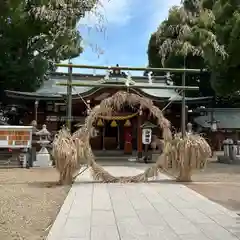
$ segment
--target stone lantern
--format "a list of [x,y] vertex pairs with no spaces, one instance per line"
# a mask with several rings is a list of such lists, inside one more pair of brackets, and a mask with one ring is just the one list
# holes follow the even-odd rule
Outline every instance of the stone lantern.
[[43,125],[41,130],[37,132],[36,133],[37,136],[39,136],[39,140],[37,142],[41,147],[40,151],[37,153],[36,160],[34,163],[34,166],[37,167],[47,167],[51,166],[51,160],[50,155],[46,147],[50,143],[49,139],[50,135],[50,132],[47,130],[46,125]]
[[40,144],[42,148],[41,148],[40,152],[47,152],[45,151],[49,152],[48,151],[46,148],[46,146],[50,143],[49,138],[50,137],[50,133],[47,129],[45,123],[42,127],[42,129],[40,131],[36,132],[36,135],[40,137],[39,141],[36,143],[39,143]]

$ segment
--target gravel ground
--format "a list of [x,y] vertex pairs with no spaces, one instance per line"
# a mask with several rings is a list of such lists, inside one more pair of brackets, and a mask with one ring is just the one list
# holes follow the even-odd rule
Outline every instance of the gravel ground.
[[45,239],[57,214],[65,199],[70,188],[69,186],[59,186],[56,184],[58,177],[56,170],[52,168],[48,169],[0,169],[0,240],[41,240]]
[[238,213],[240,213],[240,165],[233,165],[223,164],[215,162],[210,162],[205,170],[201,172],[195,172],[192,178],[194,183],[185,184],[190,188],[205,196],[211,200],[216,202],[231,210],[235,211]]
[[[58,212],[69,190],[69,186],[57,186],[58,175],[55,169],[9,169],[0,169],[0,240],[41,240],[45,239]],[[213,201],[217,202],[230,209],[240,213],[240,166],[222,164],[211,162],[204,171],[193,173],[193,183],[185,184],[190,188],[209,198]],[[147,166],[141,163],[141,168]]]

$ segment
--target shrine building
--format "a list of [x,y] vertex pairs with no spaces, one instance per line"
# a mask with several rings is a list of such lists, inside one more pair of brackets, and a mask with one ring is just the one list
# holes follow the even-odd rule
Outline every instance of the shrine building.
[[[36,120],[39,126],[46,124],[49,131],[53,133],[59,130],[65,124],[67,116],[67,86],[60,86],[56,83],[65,83],[68,78],[68,73],[53,73],[49,76],[49,80],[44,82],[43,86],[39,88],[36,92],[31,92],[5,91],[8,99],[16,103],[24,105],[28,112],[22,120],[24,125],[29,125],[31,121]],[[134,150],[141,151],[142,146],[140,140],[142,132],[140,127],[147,121],[156,124],[155,120],[146,112],[140,113],[138,109],[134,109],[126,106],[122,112],[116,112],[112,117],[101,117],[94,123],[100,134],[95,138],[91,139],[91,143],[93,150],[114,150],[119,149],[129,153]],[[88,112],[88,107],[92,108],[97,105],[104,99],[122,89],[87,87],[72,87],[72,131],[75,131],[79,126],[83,124]],[[132,89],[129,87],[130,92],[146,97],[152,100],[156,106],[162,109],[167,105],[169,105],[164,111],[165,117],[171,122],[173,127],[179,130],[181,126],[181,105],[182,97],[178,92],[172,89]],[[83,74],[72,74],[72,82],[77,83],[83,81],[89,81],[103,83],[125,83],[127,76],[123,71],[117,74],[112,73],[108,76],[103,75]],[[194,108],[211,101],[212,97],[190,98],[186,97],[186,103],[188,107]],[[167,86],[169,82],[165,75],[161,77],[152,77],[152,82]],[[149,78],[145,76],[132,76],[131,81],[138,83],[149,83]],[[159,128],[153,129],[153,134],[160,136]],[[127,141],[131,143],[129,149],[126,149],[125,142]],[[186,117],[188,120],[188,111],[186,108]]]

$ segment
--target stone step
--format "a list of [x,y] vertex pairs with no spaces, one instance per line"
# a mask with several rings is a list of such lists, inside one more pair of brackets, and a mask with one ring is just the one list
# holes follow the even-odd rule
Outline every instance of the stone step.
[[17,168],[21,167],[18,160],[15,158],[10,158],[12,157],[11,154],[10,155],[5,157],[4,159],[4,157],[0,155],[0,168]]
[[2,167],[9,166],[19,166],[21,165],[17,162],[6,162],[0,161],[0,166],[4,166]]
[[21,166],[17,165],[0,165],[0,169],[8,169],[19,168],[23,168]]
[[113,157],[120,156],[127,157],[131,157],[132,155],[134,156],[138,153],[135,151],[133,151],[132,154],[125,154],[123,150],[94,150],[93,152],[96,157]]
[[126,161],[131,158],[136,158],[136,156],[126,156],[122,155],[124,156],[96,156],[95,159],[101,161],[101,160],[108,161],[115,161],[124,160]]
[[9,167],[13,167],[11,166],[16,167],[14,166],[20,167],[20,165],[18,159],[14,158],[11,158],[11,155],[3,157],[4,156],[0,155],[0,167],[4,167],[5,169],[5,166]]
[[12,157],[12,154],[6,154],[8,153],[2,154],[1,152],[0,157],[0,159],[7,159]]

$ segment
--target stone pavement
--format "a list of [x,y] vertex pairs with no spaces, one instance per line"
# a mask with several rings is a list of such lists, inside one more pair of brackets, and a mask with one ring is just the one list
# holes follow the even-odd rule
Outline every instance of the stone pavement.
[[[198,240],[235,240],[240,239],[240,220],[237,219],[238,215],[211,201],[183,185],[171,182],[167,176],[161,174],[159,182],[120,184],[114,184],[92,183],[90,174],[87,171],[77,179],[69,193],[49,234],[47,240],[134,240]],[[134,167],[113,166],[105,168],[115,175],[134,175],[142,171]]]

